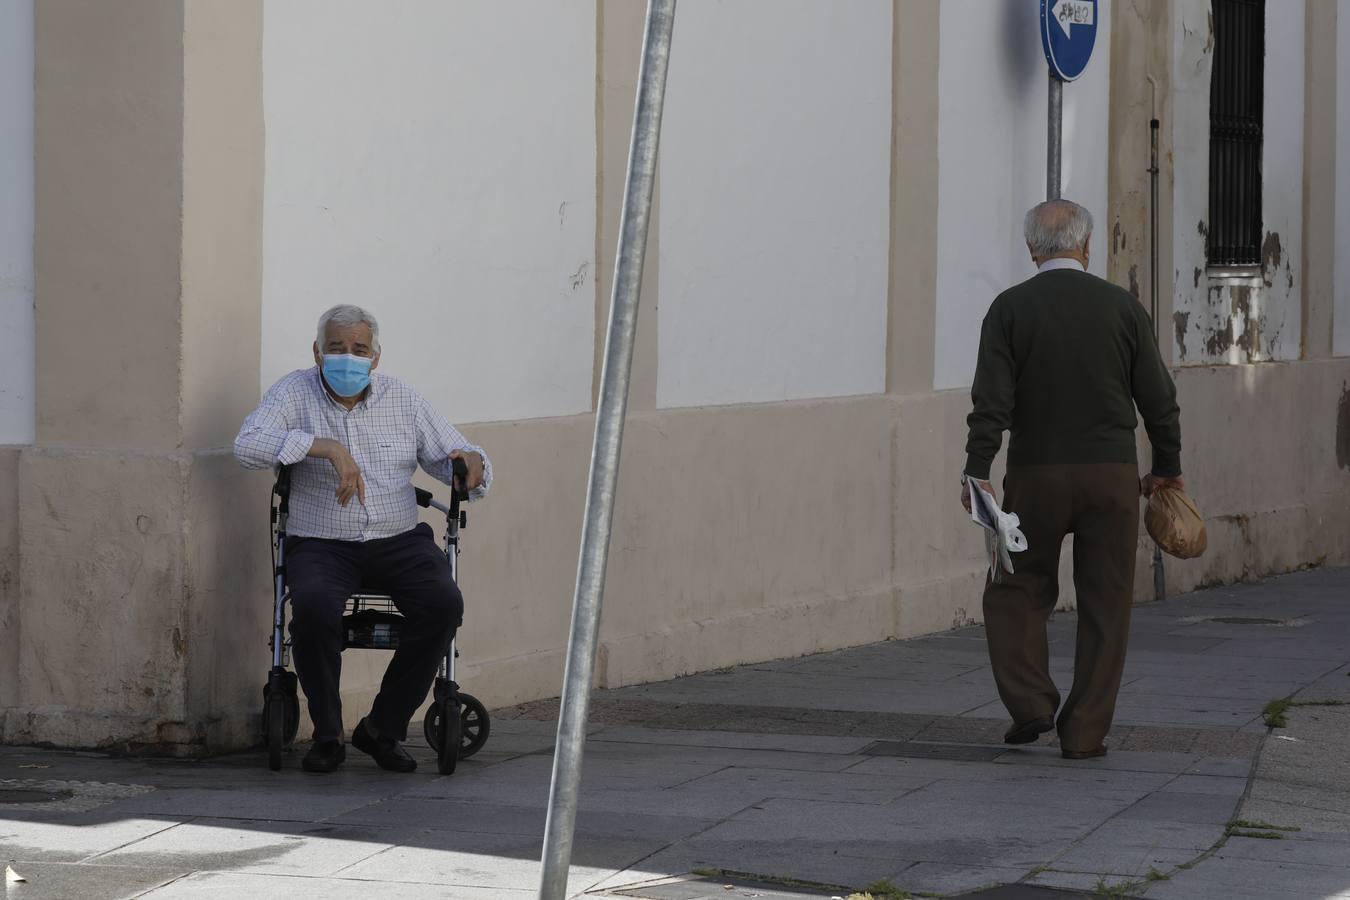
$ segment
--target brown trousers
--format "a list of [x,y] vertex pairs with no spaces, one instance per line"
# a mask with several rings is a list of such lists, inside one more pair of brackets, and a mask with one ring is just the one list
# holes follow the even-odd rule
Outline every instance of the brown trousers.
[[[986,586],[983,603],[991,665],[1000,696],[1016,724],[1058,714],[1057,727],[1062,747],[1074,750],[1096,749],[1109,731],[1124,667],[1131,612],[1140,505],[1139,475],[1134,464],[1066,464],[1011,467],[1006,475],[1003,508],[1018,515],[1029,549],[1012,557],[1015,573]],[[1074,534],[1073,561],[1078,617],[1073,686],[1061,709],[1060,695],[1050,675],[1046,625],[1059,597],[1058,571],[1062,542],[1067,533]]]

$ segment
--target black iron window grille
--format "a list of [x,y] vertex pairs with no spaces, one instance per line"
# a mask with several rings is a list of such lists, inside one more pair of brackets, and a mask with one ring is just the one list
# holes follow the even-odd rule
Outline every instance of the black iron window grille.
[[1213,0],[1214,49],[1210,105],[1210,146],[1209,213],[1207,250],[1209,266],[1243,266],[1260,264],[1262,220],[1262,175],[1265,0]]

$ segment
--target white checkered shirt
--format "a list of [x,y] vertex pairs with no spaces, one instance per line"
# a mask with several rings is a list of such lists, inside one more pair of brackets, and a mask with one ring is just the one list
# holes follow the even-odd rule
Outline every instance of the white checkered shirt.
[[[289,530],[290,535],[362,542],[401,534],[415,527],[419,518],[411,479],[419,464],[430,475],[449,486],[453,479],[450,451],[478,452],[484,460],[484,484],[469,495],[472,500],[485,495],[492,480],[492,466],[482,448],[470,443],[409,385],[398,379],[372,372],[368,396],[349,411],[326,393],[317,367],[290,373],[268,390],[258,408],[247,418],[233,446],[236,457],[246,469],[292,465]],[[344,508],[336,499],[339,479],[329,460],[306,457],[316,437],[332,439],[348,448],[364,479],[364,506],[354,496]]]

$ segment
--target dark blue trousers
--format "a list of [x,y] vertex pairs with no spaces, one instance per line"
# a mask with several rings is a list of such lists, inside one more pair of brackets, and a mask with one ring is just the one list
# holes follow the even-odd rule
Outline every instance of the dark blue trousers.
[[339,685],[344,634],[342,623],[345,602],[354,592],[388,593],[405,619],[399,641],[367,720],[380,737],[405,741],[409,722],[428,694],[446,649],[462,621],[463,601],[443,550],[436,544],[431,527],[424,523],[405,533],[389,538],[358,542],[298,537],[286,539],[286,567],[292,607],[290,627],[294,665],[309,706],[316,741],[343,739],[343,725]]

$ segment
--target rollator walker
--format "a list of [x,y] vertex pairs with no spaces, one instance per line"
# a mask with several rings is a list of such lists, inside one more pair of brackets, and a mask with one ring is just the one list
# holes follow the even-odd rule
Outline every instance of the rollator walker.
[[[273,555],[274,606],[271,640],[272,664],[264,690],[262,726],[270,770],[281,770],[283,750],[291,748],[300,725],[300,707],[297,675],[289,669],[291,643],[285,632],[287,603],[291,597],[286,579],[285,548],[291,477],[290,466],[280,468],[273,488],[270,513]],[[450,640],[432,690],[433,702],[423,720],[424,737],[437,754],[438,771],[445,776],[454,773],[458,760],[470,757],[485,745],[491,727],[488,713],[481,701],[461,691],[455,680],[456,640]],[[343,619],[344,649],[396,649],[400,627],[406,620],[398,612],[391,596],[366,587],[346,600]],[[445,550],[452,577],[457,584],[461,529],[467,527],[467,513],[460,508],[468,493],[452,487],[450,505],[438,502],[429,491],[415,487],[417,505],[438,510],[446,515]],[[454,480],[463,485],[468,470],[461,459],[453,460]]]

